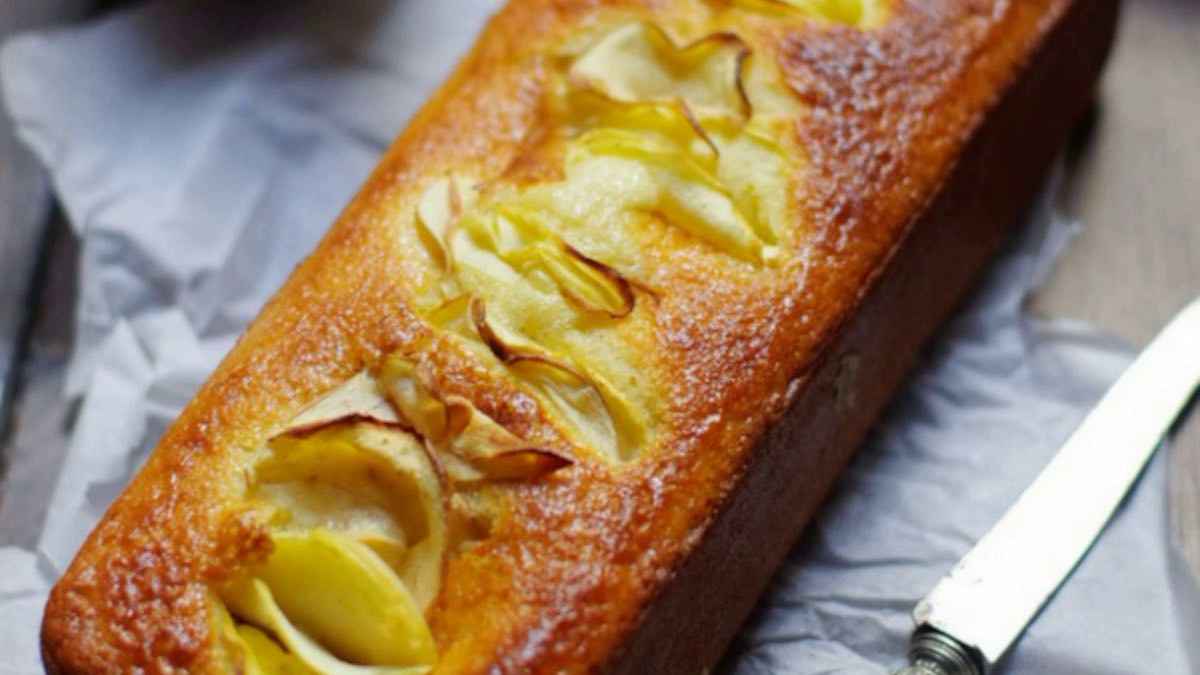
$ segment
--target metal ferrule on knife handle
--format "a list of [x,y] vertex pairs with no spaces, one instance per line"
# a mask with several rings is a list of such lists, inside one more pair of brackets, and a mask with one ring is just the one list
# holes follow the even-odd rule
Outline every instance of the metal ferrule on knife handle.
[[928,626],[917,629],[911,642],[909,652],[910,665],[899,671],[895,675],[985,675],[986,671],[981,656],[952,637]]

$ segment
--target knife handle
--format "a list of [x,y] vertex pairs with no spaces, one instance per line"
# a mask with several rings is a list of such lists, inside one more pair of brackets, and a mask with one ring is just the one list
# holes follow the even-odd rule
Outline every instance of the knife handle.
[[948,634],[928,626],[922,626],[914,633],[910,646],[909,653],[910,665],[898,671],[895,675],[986,675],[982,660],[976,652]]

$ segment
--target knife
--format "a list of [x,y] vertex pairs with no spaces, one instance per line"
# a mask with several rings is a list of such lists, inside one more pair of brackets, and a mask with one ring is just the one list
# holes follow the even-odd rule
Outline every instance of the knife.
[[913,610],[916,627],[909,648],[910,665],[896,675],[983,675],[1002,656],[1090,548],[1200,382],[1200,298],[1182,310],[1125,371],[1040,474],[1002,518]]

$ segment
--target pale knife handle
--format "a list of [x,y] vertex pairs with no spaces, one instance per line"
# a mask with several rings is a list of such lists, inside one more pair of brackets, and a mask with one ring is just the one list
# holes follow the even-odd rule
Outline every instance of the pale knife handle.
[[898,671],[895,675],[986,675],[979,655],[948,634],[928,626],[922,626],[914,633],[909,651],[910,665]]

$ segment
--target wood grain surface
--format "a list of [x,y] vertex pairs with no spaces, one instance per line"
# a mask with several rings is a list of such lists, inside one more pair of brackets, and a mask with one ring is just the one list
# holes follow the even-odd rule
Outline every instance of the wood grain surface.
[[[1127,0],[1116,48],[1100,93],[1096,118],[1071,167],[1064,196],[1064,208],[1086,225],[1082,234],[1071,245],[1048,284],[1034,301],[1034,310],[1042,315],[1071,317],[1087,321],[1141,347],[1189,300],[1200,295],[1200,3],[1193,0]],[[1176,429],[1171,446],[1171,482],[1174,525],[1195,570],[1200,574],[1200,414],[1193,413]]]

